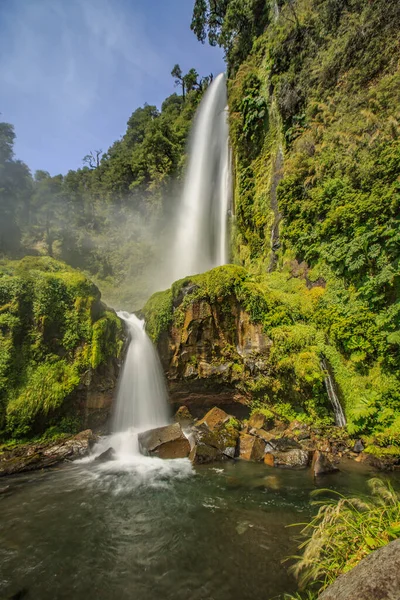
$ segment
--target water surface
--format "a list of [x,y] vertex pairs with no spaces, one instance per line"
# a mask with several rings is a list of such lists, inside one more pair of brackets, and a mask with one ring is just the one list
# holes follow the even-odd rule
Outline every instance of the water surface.
[[[0,495],[0,597],[8,598],[23,588],[27,590],[26,599],[124,600],[129,599],[219,600],[273,598],[296,587],[282,560],[296,550],[295,529],[286,527],[290,523],[307,521],[311,515],[310,493],[316,486],[309,471],[288,471],[269,468],[259,464],[233,463],[193,470],[187,460],[174,461],[137,457],[133,461],[103,464],[77,463],[56,470],[2,479],[1,486],[10,485],[9,491]],[[364,469],[327,476],[320,485],[346,492],[365,492],[368,474]]]

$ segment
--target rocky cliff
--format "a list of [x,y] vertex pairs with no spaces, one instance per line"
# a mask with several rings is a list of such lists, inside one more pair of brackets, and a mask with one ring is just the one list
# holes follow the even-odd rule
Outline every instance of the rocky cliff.
[[184,279],[174,284],[171,290],[153,296],[143,310],[150,335],[157,344],[169,384],[172,402],[194,406],[226,405],[236,403],[247,405],[258,400],[280,412],[287,412],[289,417],[306,414],[332,421],[332,412],[324,386],[324,376],[319,363],[321,335],[309,322],[314,304],[323,290],[308,289],[303,281],[291,279],[287,281],[286,292],[278,291],[273,277],[266,281],[252,276],[242,267],[227,265],[205,274]]

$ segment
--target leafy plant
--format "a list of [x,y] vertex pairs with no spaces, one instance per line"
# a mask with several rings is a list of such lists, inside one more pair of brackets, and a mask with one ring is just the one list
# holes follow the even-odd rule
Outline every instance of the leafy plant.
[[310,585],[310,593],[323,590],[341,574],[350,570],[361,560],[371,552],[400,537],[400,497],[390,483],[374,477],[368,482],[372,497],[348,497],[330,490],[317,490],[312,494],[315,496],[328,493],[334,495],[333,499],[314,501],[313,505],[319,506],[318,514],[302,529],[301,535],[305,539],[298,548],[303,551],[301,556],[292,557],[298,559],[292,570],[298,579],[301,589]]

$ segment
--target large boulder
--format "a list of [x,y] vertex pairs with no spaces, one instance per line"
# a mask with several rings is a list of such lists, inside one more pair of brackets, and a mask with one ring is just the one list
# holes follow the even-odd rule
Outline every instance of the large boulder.
[[217,407],[213,407],[201,420],[196,423],[196,426],[199,427],[204,424],[207,426],[210,431],[214,431],[215,429],[219,428],[231,418],[226,412],[221,409]]
[[290,450],[281,452],[277,451],[267,452],[264,458],[264,462],[270,466],[285,468],[306,468],[310,462],[310,454],[308,451],[301,449],[292,449]]
[[224,460],[227,458],[235,458],[239,433],[238,429],[239,423],[222,410],[215,407],[207,413],[204,418],[197,422],[195,426],[192,430],[195,441],[195,448],[192,449],[191,458],[194,463],[201,463]]
[[264,457],[265,447],[265,443],[262,439],[245,433],[241,433],[239,439],[239,458],[244,460],[253,461],[262,461]]
[[225,460],[227,456],[223,454],[223,452],[217,448],[201,442],[198,442],[192,449],[189,457],[193,464],[207,464],[221,461]]
[[5,449],[0,455],[0,476],[8,475],[50,467],[65,460],[72,460],[86,456],[97,439],[90,429],[81,432],[75,436],[63,437],[55,441],[21,445],[9,450]]
[[271,420],[266,417],[266,415],[260,412],[254,412],[250,417],[248,422],[248,426],[249,428],[262,429],[267,423],[271,421]]
[[314,453],[312,461],[312,467],[313,473],[315,477],[321,476],[321,475],[334,472],[338,470],[338,469],[333,463],[326,453],[321,451],[317,450]]
[[355,567],[347,573],[342,575],[319,596],[319,600],[399,600],[400,596],[400,540],[395,540],[386,546],[377,550],[366,557]]
[[190,453],[190,445],[189,441],[184,434],[179,423],[176,423],[166,426],[149,430],[138,435],[140,451],[144,454],[152,456],[157,456],[164,459],[187,458]]

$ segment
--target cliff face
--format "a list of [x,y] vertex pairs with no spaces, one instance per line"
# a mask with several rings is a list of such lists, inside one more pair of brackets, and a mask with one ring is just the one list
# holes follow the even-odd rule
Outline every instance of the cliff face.
[[80,273],[50,258],[27,257],[20,261],[2,262],[0,268],[0,430],[4,439],[11,437],[29,437],[48,431],[52,433],[70,433],[86,427],[98,428],[104,425],[110,410],[119,368],[118,359],[123,343],[123,333],[119,318],[101,302],[99,290]]
[[182,327],[172,323],[171,328],[161,336],[158,344],[161,358],[170,386],[172,402],[188,404],[198,403],[204,405],[224,404],[235,402],[245,403],[249,397],[246,388],[246,381],[251,377],[255,378],[267,372],[268,366],[269,351],[272,341],[263,333],[261,324],[251,324],[249,315],[243,308],[234,295],[211,302],[208,298],[194,299],[184,309]]
[[293,279],[286,281],[285,291],[278,291],[276,275],[266,279],[253,277],[242,267],[229,265],[175,283],[171,290],[153,296],[143,310],[149,333],[157,343],[170,388],[172,402],[193,405],[224,405],[235,402],[248,404],[261,401],[279,414],[286,413],[289,418],[301,413],[332,421],[332,413],[324,387],[324,378],[318,361],[324,338],[310,322],[314,304],[324,289],[308,289],[303,281]]
[[[235,262],[243,265],[256,276],[277,271],[325,288],[311,320],[325,336],[326,354],[342,394],[351,433],[373,433],[384,444],[400,445],[400,323],[399,302],[400,282],[398,237],[400,208],[398,176],[400,169],[400,82],[398,37],[400,14],[396,0],[349,0],[343,1],[297,0],[293,2],[276,2],[268,17],[262,34],[254,38],[252,47],[229,65],[230,129],[234,160],[234,200],[235,218],[232,241]],[[228,18],[222,27],[230,28]]]

